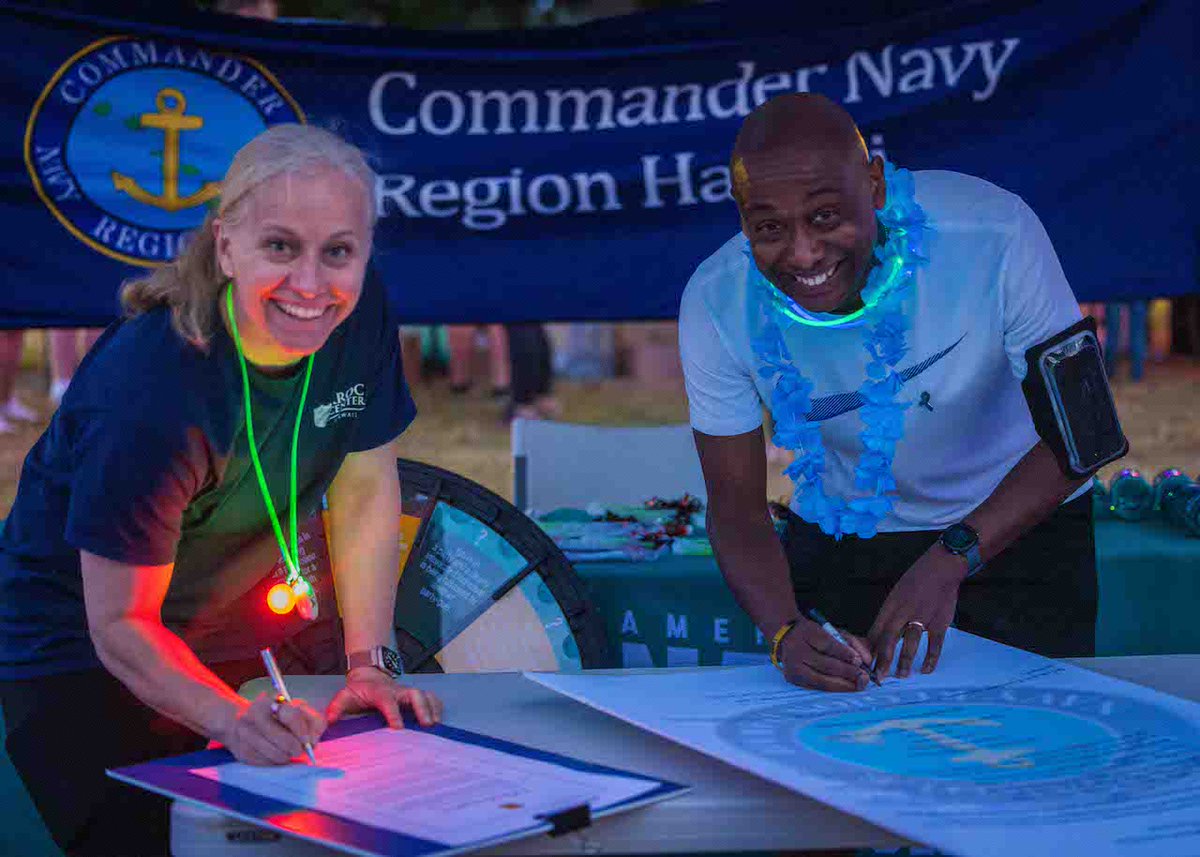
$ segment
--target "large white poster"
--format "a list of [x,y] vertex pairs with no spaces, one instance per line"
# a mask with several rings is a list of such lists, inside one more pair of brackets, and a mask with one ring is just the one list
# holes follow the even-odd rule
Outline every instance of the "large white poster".
[[593,707],[896,832],[951,853],[981,857],[1101,855],[1200,855],[1200,705],[951,630],[936,673],[896,679],[856,694],[828,694],[789,686],[774,667],[631,675],[527,674],[531,679]]

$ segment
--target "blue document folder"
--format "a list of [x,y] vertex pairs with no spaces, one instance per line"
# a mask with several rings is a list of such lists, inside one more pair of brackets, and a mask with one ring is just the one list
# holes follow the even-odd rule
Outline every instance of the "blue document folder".
[[[284,834],[316,842],[348,853],[394,857],[421,857],[456,854],[540,834],[565,832],[589,823],[591,817],[601,817],[675,796],[689,790],[686,786],[539,750],[454,727],[439,725],[427,729],[411,724],[407,726],[444,738],[588,773],[618,776],[645,781],[652,789],[632,799],[606,806],[564,807],[562,812],[544,816],[544,820],[506,835],[451,845],[364,824],[332,813],[291,804],[192,773],[193,769],[234,763],[233,755],[222,747],[107,771],[112,778],[182,801],[203,807]],[[325,732],[324,741],[387,727],[379,715],[369,715],[336,722]]]

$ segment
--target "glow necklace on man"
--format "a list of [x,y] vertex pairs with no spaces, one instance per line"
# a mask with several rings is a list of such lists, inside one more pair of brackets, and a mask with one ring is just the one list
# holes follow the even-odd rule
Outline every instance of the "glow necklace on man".
[[297,453],[299,433],[312,371],[313,355],[308,355],[301,395],[292,436],[289,475],[289,500],[290,548],[285,540],[268,488],[256,447],[253,424],[251,396],[248,372],[234,310],[233,285],[231,280],[226,290],[226,309],[239,361],[244,397],[248,446],[258,483],[287,572],[286,583],[275,584],[267,594],[268,607],[277,614],[286,614],[294,608],[305,619],[315,619],[319,613],[315,591],[301,573],[299,565],[297,514]]
[[[857,321],[870,312],[888,295],[894,290],[905,273],[904,260],[897,255],[879,261],[879,267],[872,269],[868,284],[860,293],[861,307],[849,313],[831,319],[819,319],[805,313],[794,300],[775,287],[769,291],[771,302],[774,308],[792,322],[812,327],[836,327],[845,326]],[[885,234],[887,227],[881,227]]]

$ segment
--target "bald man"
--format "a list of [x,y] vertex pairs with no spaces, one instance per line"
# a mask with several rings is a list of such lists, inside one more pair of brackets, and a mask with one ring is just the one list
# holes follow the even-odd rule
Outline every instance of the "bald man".
[[[1016,196],[978,178],[943,170],[896,174],[878,157],[870,158],[852,118],[821,95],[796,94],[777,97],[748,115],[735,143],[730,172],[742,230],[700,265],[687,285],[680,309],[680,340],[692,426],[708,490],[710,539],[724,576],[738,601],[772,644],[777,664],[794,684],[847,692],[866,687],[868,674],[909,676],[924,633],[929,642],[921,670],[935,670],[949,625],[1052,657],[1093,655],[1097,588],[1088,480],[1068,476],[1036,430],[1021,387],[1027,351],[1080,320],[1079,310],[1045,230],[1032,210]],[[777,442],[804,458],[781,544],[767,515],[763,405],[770,409]],[[804,614],[812,606],[850,634],[842,646]],[[906,285],[880,289],[886,271],[917,265]],[[879,402],[863,397],[893,372],[896,382]],[[904,235],[920,237],[919,247],[904,248]],[[878,454],[864,457],[865,433]]]

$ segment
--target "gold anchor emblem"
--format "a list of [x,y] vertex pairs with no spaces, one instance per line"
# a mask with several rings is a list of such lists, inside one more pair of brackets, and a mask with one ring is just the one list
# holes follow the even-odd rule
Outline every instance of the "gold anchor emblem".
[[1027,757],[1033,748],[989,749],[937,731],[930,726],[948,726],[999,727],[998,721],[978,717],[954,718],[929,717],[887,720],[855,731],[834,736],[832,740],[861,744],[882,744],[886,731],[893,730],[912,733],[960,754],[951,758],[951,763],[958,764],[974,763],[989,767],[1006,770],[1032,768],[1036,763]]
[[186,197],[178,196],[179,158],[179,136],[182,131],[196,130],[203,127],[203,117],[185,115],[186,100],[179,90],[172,88],[163,88],[156,94],[155,103],[158,112],[141,114],[140,119],[141,127],[159,129],[164,132],[164,144],[162,160],[163,193],[155,196],[141,188],[134,179],[116,172],[112,172],[112,180],[115,188],[126,193],[137,201],[172,212],[201,205],[217,196],[220,191],[220,182],[206,182],[200,190]]

